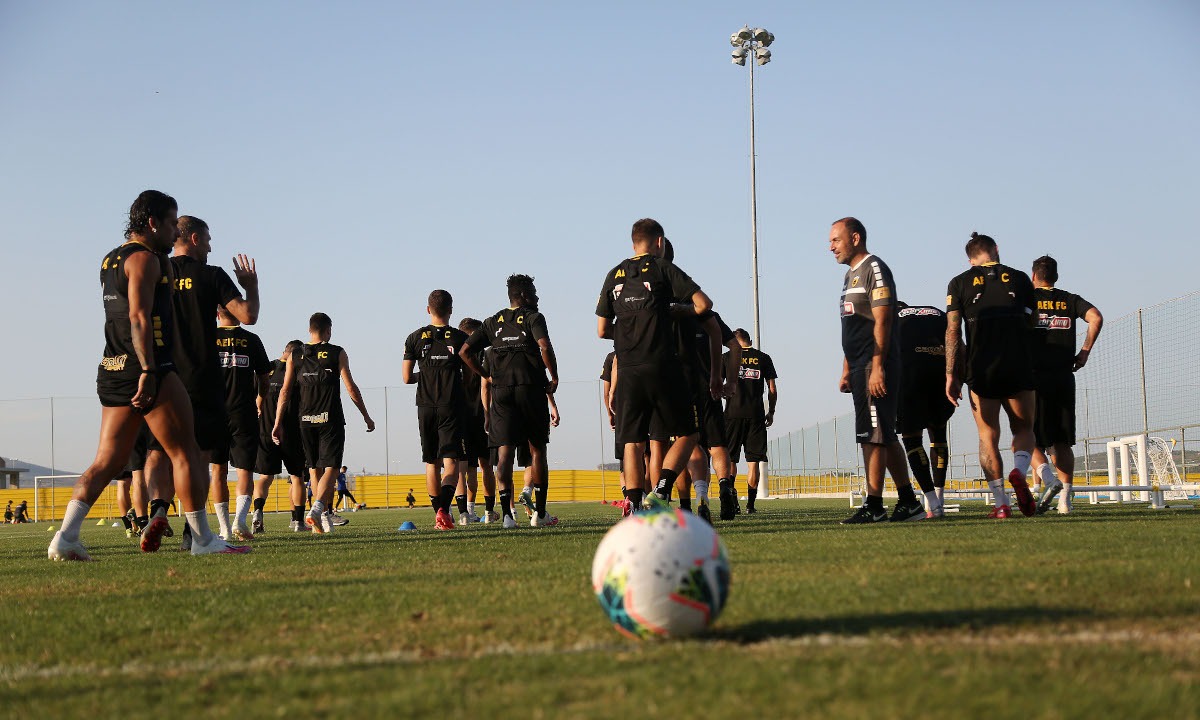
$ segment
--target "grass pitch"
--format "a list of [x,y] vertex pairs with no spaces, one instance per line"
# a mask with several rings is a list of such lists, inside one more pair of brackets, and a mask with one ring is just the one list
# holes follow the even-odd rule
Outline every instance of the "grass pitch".
[[120,529],[85,525],[83,539],[100,563],[60,563],[46,561],[47,525],[0,526],[0,717],[69,717],[202,712],[208,717],[519,717],[524,718],[767,717],[1199,717],[1200,709],[1200,512],[1081,506],[1075,515],[991,521],[980,504],[938,523],[841,528],[847,507],[832,501],[766,501],[757,514],[717,525],[732,557],[731,601],[709,635],[697,640],[639,643],[622,638],[606,622],[589,588],[592,552],[619,511],[599,504],[554,505],[564,525],[542,530],[475,525],[449,533],[394,531],[406,518],[430,528],[430,510],[373,510],[350,515],[352,524],[326,537],[289,534],[286,515],[270,515],[251,556],[194,558],[175,552],[171,539],[158,554],[141,555]]

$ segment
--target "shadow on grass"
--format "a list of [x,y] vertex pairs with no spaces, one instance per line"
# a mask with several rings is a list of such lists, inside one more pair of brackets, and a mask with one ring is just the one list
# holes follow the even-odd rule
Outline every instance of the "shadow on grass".
[[799,617],[771,620],[761,620],[737,626],[716,628],[705,636],[710,639],[744,643],[755,643],[778,638],[794,638],[827,634],[848,635],[866,635],[878,631],[897,632],[944,630],[991,630],[1005,626],[1050,623],[1083,617],[1096,620],[1096,612],[1080,608],[1048,608],[1033,606],[938,611],[883,613],[820,618],[816,617]]

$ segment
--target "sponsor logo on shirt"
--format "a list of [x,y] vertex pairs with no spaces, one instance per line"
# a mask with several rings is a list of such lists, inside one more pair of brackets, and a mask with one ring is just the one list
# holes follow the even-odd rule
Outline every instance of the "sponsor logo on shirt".
[[104,370],[112,372],[120,371],[124,370],[128,357],[127,353],[122,355],[111,357],[102,357],[101,366]]
[[221,368],[250,368],[250,356],[227,352],[218,353]]
[[841,312],[842,316],[854,315],[854,307],[852,302],[846,301],[842,303],[842,308]]
[[329,412],[325,412],[315,415],[305,415],[301,416],[301,421],[312,424],[323,424],[329,421]]
[[1038,320],[1037,327],[1041,329],[1054,330],[1072,330],[1072,319],[1069,317],[1053,316],[1044,314],[1040,314]]

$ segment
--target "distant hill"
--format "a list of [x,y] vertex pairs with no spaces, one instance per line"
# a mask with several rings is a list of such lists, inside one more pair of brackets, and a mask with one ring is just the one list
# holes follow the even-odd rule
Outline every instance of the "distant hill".
[[[47,476],[53,474],[61,475],[78,474],[79,471],[57,468],[52,472],[51,468],[28,462],[15,458],[4,457],[5,463],[8,468],[20,468],[24,471],[19,475],[19,488],[31,488],[33,484],[33,478],[39,476]],[[74,485],[74,479],[64,478],[54,481],[55,486],[70,486]]]

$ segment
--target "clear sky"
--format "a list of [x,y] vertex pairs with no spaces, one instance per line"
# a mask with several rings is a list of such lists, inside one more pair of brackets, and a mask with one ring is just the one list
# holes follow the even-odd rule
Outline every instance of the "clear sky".
[[756,74],[764,347],[780,371],[780,433],[850,410],[836,388],[840,357],[837,299],[843,274],[826,247],[830,221],[852,213],[867,225],[871,248],[892,266],[902,297],[913,304],[941,304],[947,280],[966,266],[961,247],[973,229],[997,238],[1003,261],[1023,268],[1044,251],[1060,257],[1062,286],[1084,295],[1112,317],[1198,288],[1200,209],[1200,5],[1191,0],[1124,2],[567,3],[57,2],[2,0],[0,8],[0,225],[7,268],[0,279],[8,314],[0,399],[0,454],[50,464],[46,403],[11,399],[60,396],[55,434],[57,466],[80,470],[93,453],[98,417],[93,378],[103,344],[97,263],[120,239],[128,205],[144,188],[162,189],[211,225],[217,264],[242,251],[257,258],[264,302],[258,332],[274,356],[317,309],[333,316],[335,342],[345,345],[376,420],[383,422],[383,387],[390,385],[388,454],[380,432],[367,439],[352,411],[347,464],[399,472],[419,469],[412,389],[399,387],[402,338],[425,321],[426,295],[437,287],[455,294],[455,316],[483,317],[505,305],[504,278],[513,271],[535,275],[562,369],[564,423],[552,439],[552,467],[594,467],[612,441],[601,434],[595,380],[607,347],[595,337],[594,305],[605,271],[628,253],[629,224],[644,215],[660,219],[677,248],[677,263],[700,281],[730,325],[750,327],[748,70],[730,64],[728,36],[746,22],[775,32],[774,60]]

